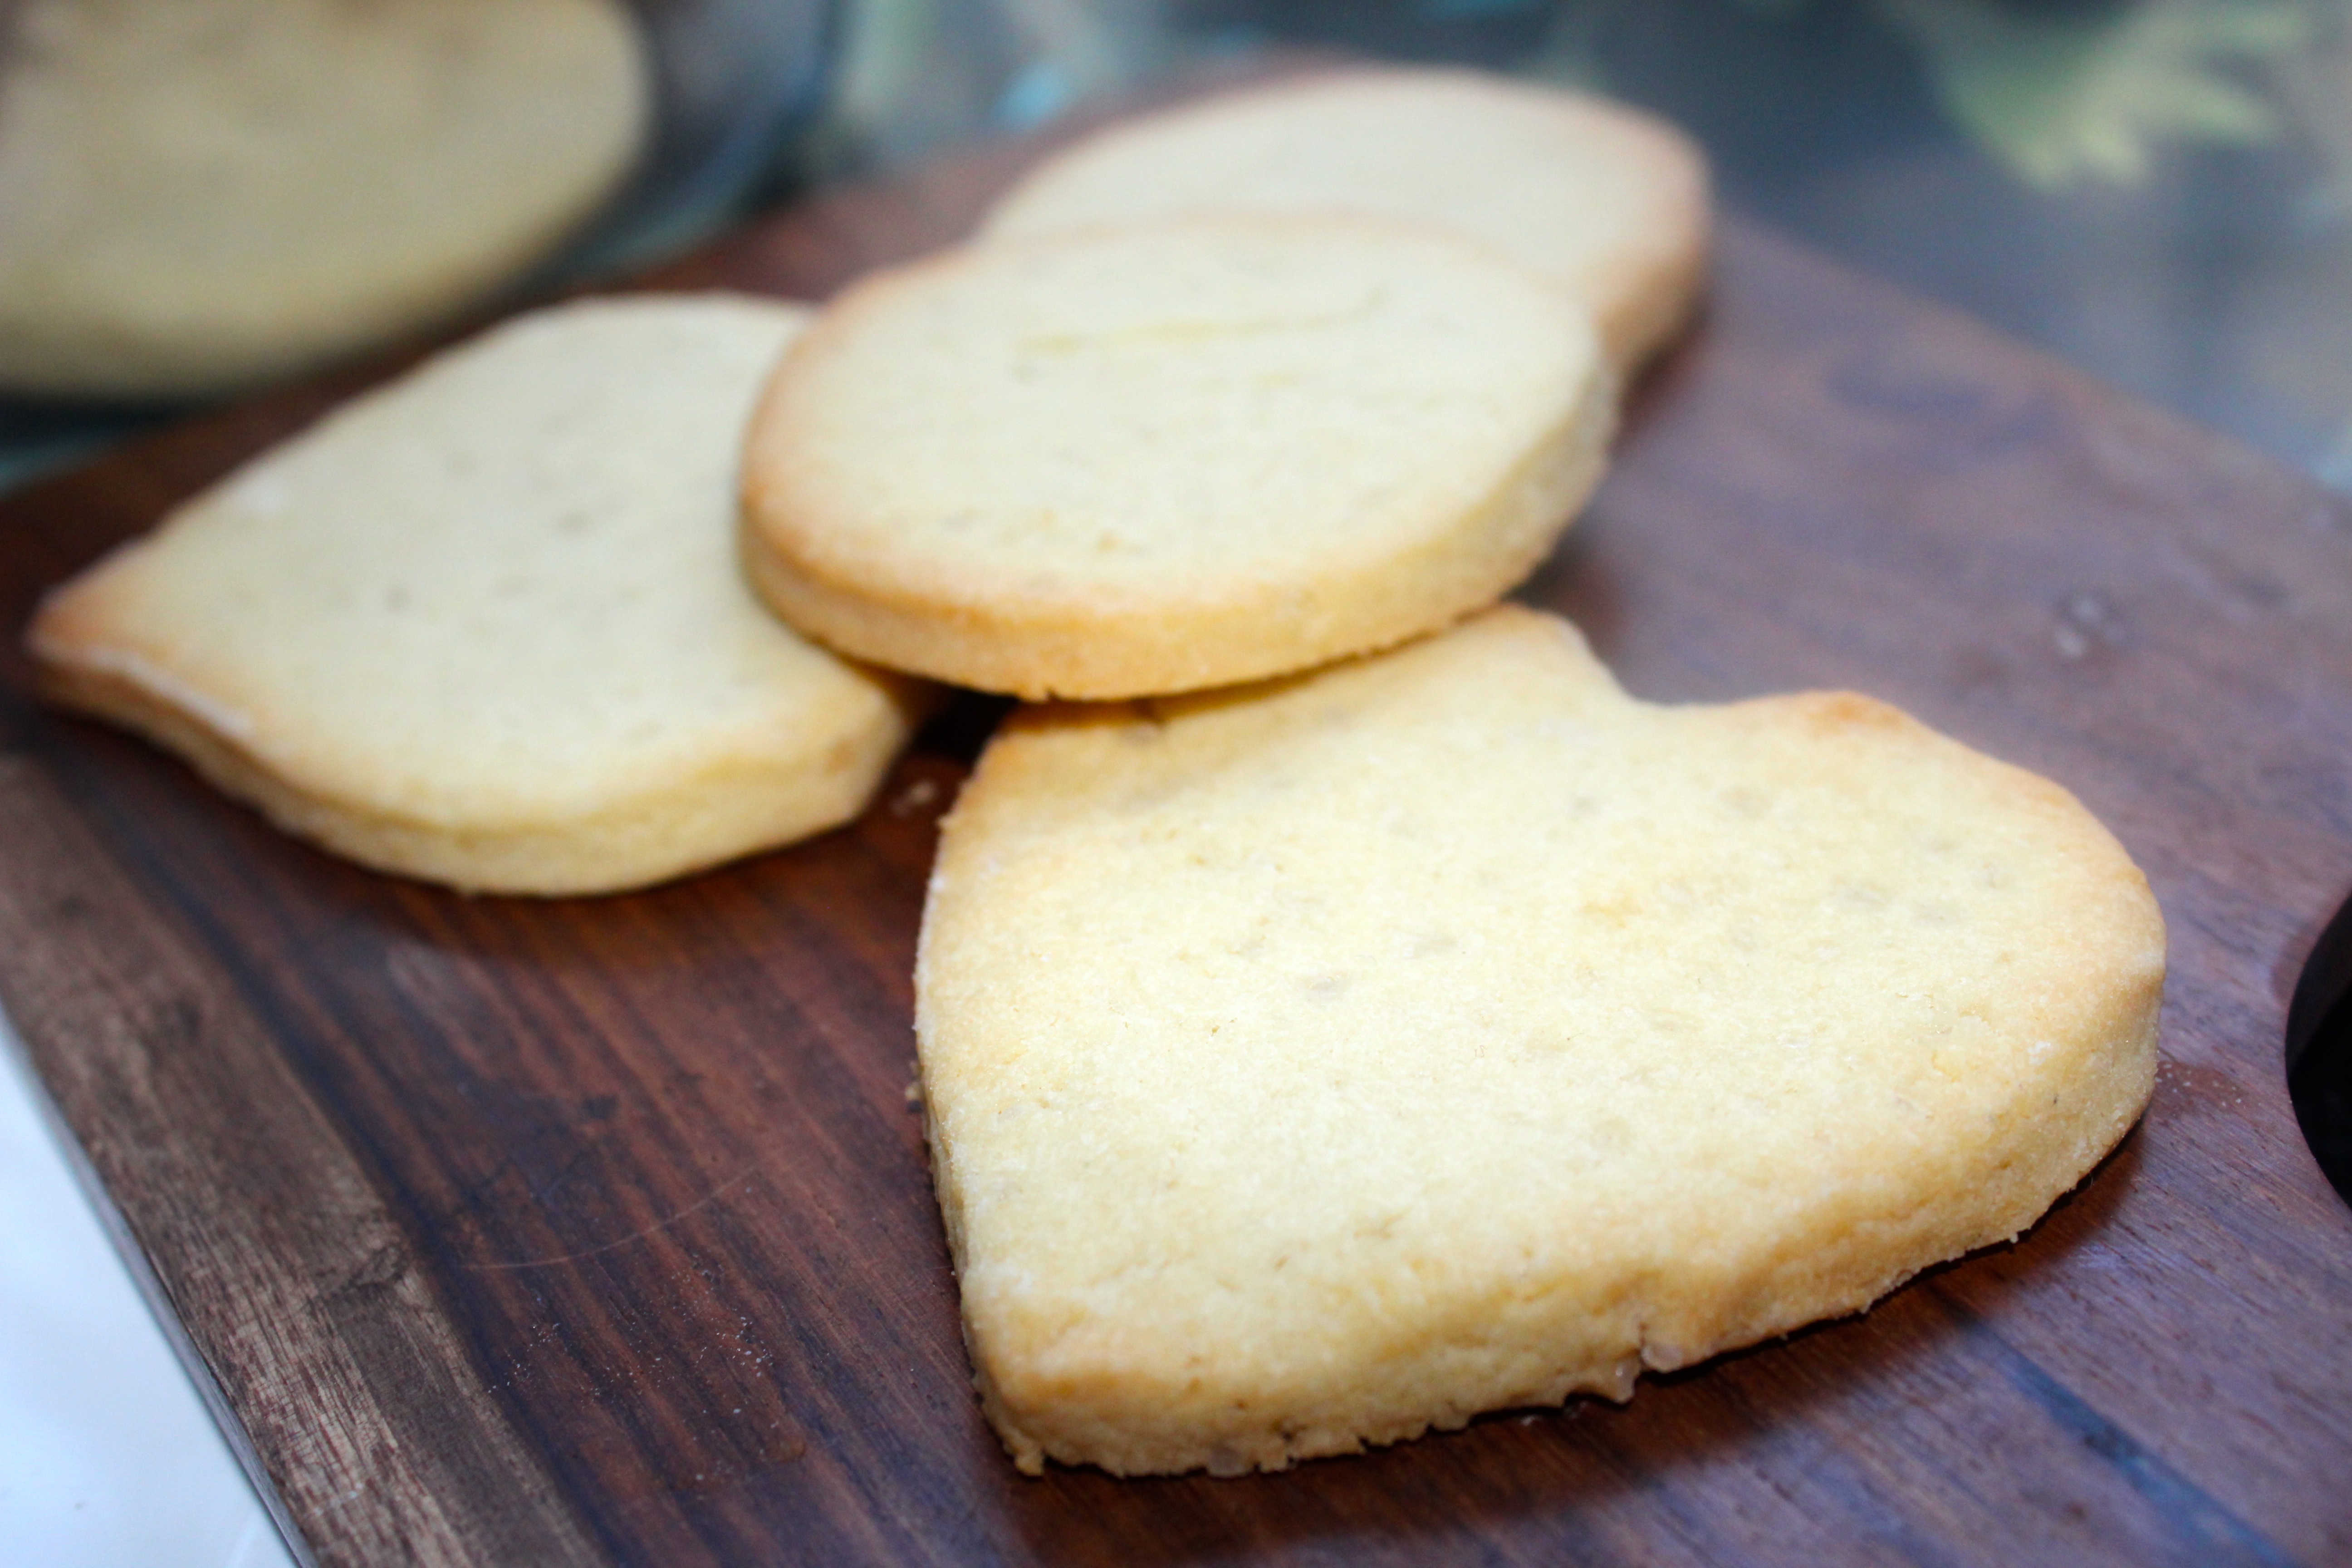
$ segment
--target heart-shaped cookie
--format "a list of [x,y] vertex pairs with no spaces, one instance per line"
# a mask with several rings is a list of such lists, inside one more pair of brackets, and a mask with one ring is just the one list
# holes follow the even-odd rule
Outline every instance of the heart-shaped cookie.
[[2115,840],[2061,787],[1969,750],[1870,698],[1814,692],[1713,707],[1657,707],[1628,699],[1564,622],[1508,607],[1402,650],[1282,683],[1158,704],[1027,710],[991,746],[949,822],[925,916],[917,1014],[937,1181],[986,1411],[1025,1470],[1049,1458],[1127,1473],[1272,1468],[1588,1391],[1624,1399],[1640,1370],[1672,1368],[1866,1305],[1925,1267],[2022,1231],[2124,1135],[2151,1090],[2164,931],[2147,882]]

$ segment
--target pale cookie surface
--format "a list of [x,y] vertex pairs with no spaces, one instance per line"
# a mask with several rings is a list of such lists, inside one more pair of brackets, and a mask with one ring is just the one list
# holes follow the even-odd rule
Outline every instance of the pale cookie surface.
[[442,356],[251,463],[48,598],[28,637],[47,695],[142,730],[288,827],[362,862],[473,889],[541,893],[599,891],[646,883],[829,827],[856,813],[908,731],[912,689],[803,642],[765,613],[744,584],[734,552],[735,454],[759,381],[810,312],[772,301],[686,295],[574,304],[521,319]]
[[2061,787],[1969,750],[1870,698],[1818,692],[1711,707],[1654,707],[1626,698],[1564,622],[1508,607],[1409,647],[1266,689],[1129,707],[1024,712],[989,749],[950,818],[924,917],[917,1016],[935,1173],[985,1409],[1024,1469],[1051,1458],[1130,1473],[1276,1467],[1587,1391],[1624,1399],[1643,1368],[1671,1369],[1868,1304],[1927,1266],[2021,1233],[2124,1135],[2150,1093],[2165,938],[2147,884],[2115,840]]
[[1360,70],[1245,90],[1127,122],[1090,137],[1046,162],[998,201],[982,227],[987,237],[1012,237],[1091,225],[1212,211],[1350,211],[1439,225],[1486,243],[1547,277],[1594,311],[1615,362],[1630,366],[1656,347],[1688,315],[1702,285],[1709,225],[1704,155],[1676,129],[1643,112],[1602,100],[1462,70]]
[[650,121],[647,72],[628,12],[614,0],[23,0],[0,58],[0,389],[43,395],[147,397],[205,393],[289,372],[434,321],[532,264],[587,219],[631,168]]
[[1404,639],[1488,605],[1538,563],[1595,484],[1613,416],[1613,386],[1581,312],[1523,270],[1450,236],[1370,219],[1201,219],[956,251],[867,280],[835,301],[778,369],[746,446],[746,561],[761,593],[793,624],[852,656],[973,687],[1024,695],[1108,698],[1192,689],[1284,673]]

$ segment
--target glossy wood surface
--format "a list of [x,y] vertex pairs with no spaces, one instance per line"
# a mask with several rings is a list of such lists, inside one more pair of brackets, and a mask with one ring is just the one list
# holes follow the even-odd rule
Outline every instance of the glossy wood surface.
[[[2250,451],[2129,403],[2013,344],[1733,222],[1707,320],[1642,386],[1613,474],[1593,510],[1522,595],[1572,615],[1640,696],[1707,700],[1814,685],[1865,689],[2077,791],[2147,868],[2171,924],[2172,960],[2158,1090],[2145,1124],[2024,1240],[1932,1272],[1869,1313],[1643,1384],[1627,1407],[1584,1401],[1278,1476],[1121,1482],[1087,1470],[1018,1477],[972,1401],[911,1085],[910,966],[934,826],[996,710],[971,699],[933,726],[859,824],[794,849],[639,896],[569,902],[467,899],[352,868],[283,838],[140,742],[33,708],[13,645],[0,663],[0,998],[238,1429],[315,1560],[333,1563],[2320,1563],[2352,1562],[2352,1219],[2297,1138],[2281,1060],[2286,1007],[2307,949],[2352,885],[2352,508]],[[38,592],[348,390],[353,377],[183,426],[0,505],[0,608],[20,626]],[[1026,153],[971,153],[904,182],[828,195],[770,220],[667,278],[818,298],[857,270],[950,239]]]

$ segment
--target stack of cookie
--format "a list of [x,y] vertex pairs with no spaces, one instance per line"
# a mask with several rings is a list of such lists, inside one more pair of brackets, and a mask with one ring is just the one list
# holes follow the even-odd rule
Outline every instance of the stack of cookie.
[[[58,695],[147,729],[287,822],[375,863],[485,888],[584,889],[597,855],[642,881],[840,818],[904,734],[921,677],[1032,699],[991,744],[945,826],[919,956],[917,1023],[936,1178],[985,1410],[1024,1469],[1052,1458],[1130,1473],[1275,1468],[1584,1391],[1626,1398],[1635,1378],[1864,1306],[1925,1266],[2018,1234],[2115,1144],[2149,1093],[2164,940],[2146,881],[2066,793],[1846,693],[1670,710],[1628,699],[1564,621],[1494,604],[1544,557],[1599,479],[1621,381],[1689,311],[1706,235],[1703,171],[1677,135],[1622,110],[1456,73],[1376,71],[1258,90],[1139,122],[1071,149],[1004,199],[974,244],[860,282],[810,323],[708,300],[578,310],[467,350],[259,465],[49,605],[34,642]],[[370,676],[349,661],[280,668],[233,621],[280,614],[265,552],[306,605],[305,637],[366,623],[417,667],[387,687],[365,766],[302,731]],[[390,513],[410,504],[479,521],[458,586],[404,579]],[[779,626],[708,553],[733,522],[723,481],[757,364],[790,337],[741,447],[741,559]],[[744,337],[691,418],[670,408],[692,335],[735,312]],[[662,373],[604,377],[555,347],[624,326],[663,342]],[[691,451],[694,500],[648,533],[634,519]],[[460,691],[495,711],[441,749],[425,732]],[[822,804],[758,814],[795,767],[823,773]],[[695,538],[692,573],[646,573],[664,531]],[[329,542],[328,513],[372,516],[374,542]],[[491,664],[527,672],[503,698],[467,689]]]
[[1128,126],[1052,160],[999,203],[976,245],[869,279],[835,302],[772,384],[746,449],[747,559],[765,597],[795,625],[858,657],[952,682],[1032,698],[1143,698],[1283,675],[1436,630],[1501,597],[1547,553],[1598,480],[1622,371],[1688,312],[1700,278],[1707,210],[1698,155],[1668,128],[1584,100],[1450,73],[1344,76],[1222,100]]

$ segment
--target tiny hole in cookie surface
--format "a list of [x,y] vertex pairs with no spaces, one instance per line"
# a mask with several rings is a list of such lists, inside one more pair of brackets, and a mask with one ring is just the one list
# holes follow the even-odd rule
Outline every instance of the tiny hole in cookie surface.
[[2322,1170],[2341,1197],[2352,1204],[2352,900],[2346,901],[2320,937],[2298,983],[2290,1005],[2286,1046],[2288,1086],[2301,1131]]

